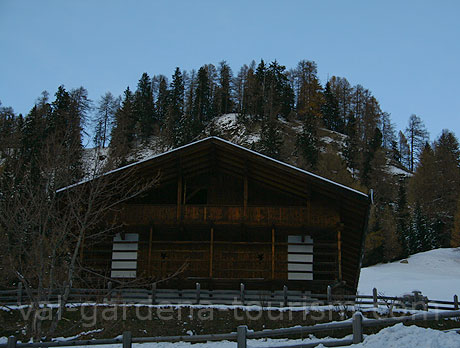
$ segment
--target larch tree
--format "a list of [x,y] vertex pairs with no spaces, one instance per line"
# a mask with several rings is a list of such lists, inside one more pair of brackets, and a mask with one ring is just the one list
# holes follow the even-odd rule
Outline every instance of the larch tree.
[[405,135],[407,139],[410,150],[409,170],[414,171],[415,165],[422,150],[425,144],[429,139],[429,135],[421,118],[414,114],[412,114],[409,119],[408,125],[405,131]]
[[95,124],[94,137],[94,143],[97,148],[104,148],[108,145],[112,128],[115,121],[115,115],[120,106],[121,101],[120,97],[115,98],[110,92],[106,92],[97,103],[95,118],[93,120],[93,124]]

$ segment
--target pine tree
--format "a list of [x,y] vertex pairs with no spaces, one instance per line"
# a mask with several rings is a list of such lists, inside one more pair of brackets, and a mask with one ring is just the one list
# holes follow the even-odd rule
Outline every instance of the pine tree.
[[210,90],[208,74],[206,67],[202,67],[198,70],[197,79],[197,83],[195,91],[195,96],[193,104],[192,113],[192,119],[191,123],[192,131],[192,138],[196,137],[203,129],[204,127],[212,117],[212,105],[211,90]]
[[327,82],[325,87],[324,94],[324,102],[321,108],[323,123],[326,128],[337,132],[344,133],[344,120],[340,117],[339,113],[339,109],[338,102],[336,97],[331,90],[331,86],[330,82]]
[[309,169],[315,168],[317,164],[318,160],[319,148],[318,141],[319,143],[317,132],[317,120],[314,115],[307,115],[303,125],[302,131],[299,135],[297,141],[297,146],[298,150],[302,153],[306,160],[308,164]]
[[62,165],[58,169],[55,178],[55,183],[61,183],[57,186],[64,186],[72,183],[80,179],[83,175],[82,160],[83,149],[82,142],[82,135],[83,123],[89,106],[89,102],[86,90],[83,88],[71,91],[72,95],[65,90],[64,86],[59,86],[58,90],[55,94],[56,98],[52,105],[52,110],[47,121],[47,129],[45,130],[47,146],[54,148],[55,154]]
[[178,66],[173,76],[169,91],[169,104],[166,122],[166,136],[170,145],[174,147],[187,143],[189,130],[188,127],[184,127],[185,122],[184,107],[184,95],[185,89],[183,76]]
[[439,244],[436,232],[434,231],[426,217],[422,211],[421,207],[419,202],[417,200],[413,214],[412,221],[412,228],[410,242],[411,253],[415,253],[420,252],[427,251],[437,247]]
[[231,84],[232,78],[232,71],[229,65],[225,61],[219,62],[219,85],[217,89],[216,95],[217,107],[217,115],[225,114],[229,113],[233,111],[233,102]]
[[402,247],[402,252],[401,257],[407,257],[410,253],[411,249],[409,244],[410,226],[410,214],[408,206],[405,184],[404,181],[400,181],[398,189],[398,196],[396,202],[395,216],[396,220],[397,233],[399,242]]
[[270,118],[267,122],[262,123],[262,127],[260,135],[260,139],[258,143],[258,147],[260,152],[272,158],[279,159],[281,154],[280,150],[282,143],[282,135],[278,125],[278,121],[274,118]]
[[460,247],[460,199],[459,197],[457,204],[457,209],[454,218],[454,223],[453,230],[451,235],[450,246],[453,247]]
[[142,139],[145,140],[154,133],[154,127],[157,122],[153,93],[152,85],[151,80],[147,73],[144,72],[139,80],[136,92],[135,91],[134,102],[135,113],[139,123],[137,127],[141,133],[137,135]]
[[156,103],[157,119],[160,127],[164,127],[165,122],[166,122],[169,105],[169,94],[167,78],[161,74],[158,78],[159,83],[158,84],[158,90]]
[[136,121],[134,103],[134,96],[129,87],[125,90],[121,106],[117,111],[115,115],[115,121],[111,136],[110,147],[110,158],[114,166],[118,166],[126,164],[128,161],[128,156],[133,148],[135,139],[135,125]]

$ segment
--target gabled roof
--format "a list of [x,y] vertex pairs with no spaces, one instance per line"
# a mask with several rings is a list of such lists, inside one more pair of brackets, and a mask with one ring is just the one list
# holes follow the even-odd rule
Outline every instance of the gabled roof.
[[[232,152],[239,153],[242,158],[249,161],[255,161],[267,168],[272,167],[274,171],[277,169],[283,172],[293,174],[304,178],[313,185],[318,185],[329,191],[361,201],[369,202],[369,196],[366,194],[346,186],[294,166],[272,158],[252,150],[215,136],[211,136],[171,150],[119,168],[109,171],[103,175],[112,175],[135,167],[140,168],[148,167],[169,158],[181,157],[185,158],[190,151],[194,149],[201,149],[213,147]],[[57,190],[60,192],[72,187],[85,183],[90,180],[85,180],[80,182]]]

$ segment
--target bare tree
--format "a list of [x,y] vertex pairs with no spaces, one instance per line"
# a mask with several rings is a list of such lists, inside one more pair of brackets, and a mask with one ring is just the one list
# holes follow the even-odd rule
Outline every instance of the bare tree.
[[[66,174],[65,167],[69,156],[66,148],[48,140],[38,159],[40,178],[28,174],[27,165],[21,157],[9,158],[0,175],[2,190],[0,197],[0,243],[3,247],[2,267],[7,274],[7,279],[15,279],[24,284],[24,288],[31,302],[32,313],[28,325],[29,334],[36,340],[44,336],[52,336],[57,327],[60,314],[68,301],[71,290],[82,270],[79,258],[83,240],[86,246],[101,237],[112,234],[118,226],[101,224],[106,216],[113,213],[119,203],[138,195],[154,186],[159,177],[141,177],[135,174],[135,168],[104,174],[99,173],[101,165],[97,160],[92,171],[83,182],[59,189],[62,178]],[[48,329],[44,333],[39,316],[40,304],[44,301],[49,301],[52,294],[60,296],[61,301]]]
[[405,131],[405,134],[409,144],[410,148],[410,170],[413,171],[415,162],[417,160],[420,153],[429,139],[429,135],[421,118],[412,113],[409,119],[409,123]]

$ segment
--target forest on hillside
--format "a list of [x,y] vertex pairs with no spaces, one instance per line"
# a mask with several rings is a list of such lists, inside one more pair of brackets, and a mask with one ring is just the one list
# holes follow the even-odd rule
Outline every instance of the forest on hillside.
[[[177,67],[171,76],[142,74],[135,89],[127,87],[122,96],[115,96],[108,92],[95,101],[90,100],[84,87],[68,90],[61,85],[52,97],[44,91],[27,115],[16,114],[11,107],[0,106],[0,212],[1,249],[18,244],[18,225],[30,232],[44,227],[43,215],[39,212],[14,216],[5,214],[14,204],[26,210],[33,196],[48,201],[57,189],[77,182],[89,174],[84,162],[83,134],[90,134],[100,160],[91,171],[101,173],[137,160],[136,154],[139,148],[155,146],[165,150],[186,144],[210,134],[220,134],[213,121],[223,114],[237,114],[237,123],[258,133],[259,137],[252,149],[285,162],[287,154],[295,158],[295,164],[325,177],[366,192],[373,190],[374,203],[371,210],[364,265],[404,258],[411,254],[440,247],[460,246],[460,148],[456,135],[445,129],[438,138],[431,141],[422,119],[415,115],[408,115],[407,129],[396,130],[389,113],[382,110],[376,97],[362,85],[353,86],[343,77],[333,76],[324,84],[318,79],[316,62],[303,60],[290,70],[276,61],[267,63],[262,60],[242,66],[235,74],[225,61],[204,65],[197,70],[184,71]],[[345,135],[342,151],[323,150],[319,144],[324,129]],[[294,123],[301,126],[295,137],[293,149],[285,149],[286,125]],[[389,163],[406,171],[408,175],[397,175],[388,170]]]

